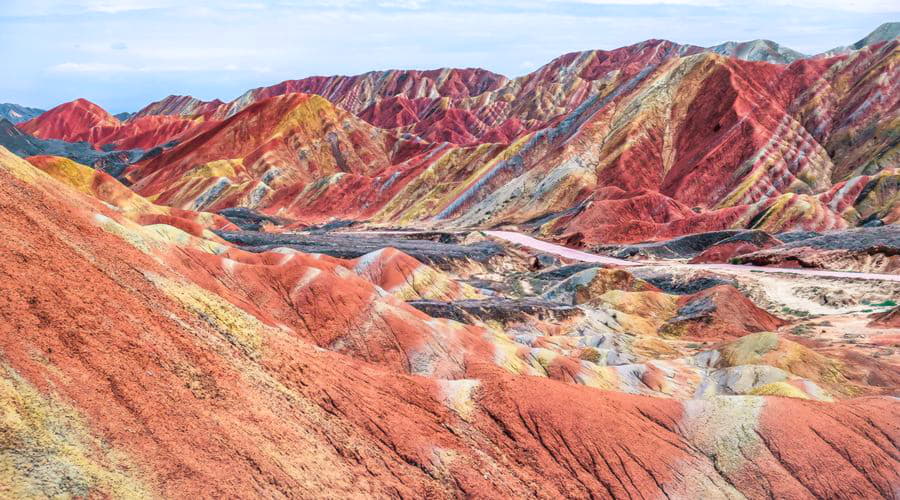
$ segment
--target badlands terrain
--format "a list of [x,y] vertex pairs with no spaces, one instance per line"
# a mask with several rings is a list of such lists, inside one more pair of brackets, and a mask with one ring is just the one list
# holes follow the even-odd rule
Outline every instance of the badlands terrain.
[[116,117],[83,98],[45,111],[17,105],[0,105],[0,403],[0,497],[183,497],[899,498],[900,480],[900,23],[888,23],[855,44],[808,56],[764,40],[704,48],[655,39],[615,50],[568,53],[514,80],[481,69],[397,70],[295,80],[248,91],[230,103],[174,95]]

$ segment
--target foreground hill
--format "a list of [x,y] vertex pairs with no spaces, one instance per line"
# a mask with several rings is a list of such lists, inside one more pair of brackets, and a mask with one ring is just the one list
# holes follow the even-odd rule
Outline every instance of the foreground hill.
[[[753,337],[698,357],[694,373],[685,363],[603,366],[600,346],[577,362],[550,337],[533,349],[495,331],[426,316],[350,269],[385,283],[397,282],[371,270],[377,255],[353,262],[285,250],[251,255],[226,244],[207,229],[229,227],[220,217],[159,207],[135,195],[108,176],[68,161],[45,157],[26,162],[0,148],[0,229],[10,257],[0,262],[3,316],[16,320],[0,324],[0,385],[4,393],[3,461],[16,464],[3,475],[3,489],[15,496],[319,495],[324,491],[340,496],[596,496],[659,495],[693,497],[891,497],[898,481],[898,406],[894,398],[868,397],[829,403],[803,400],[821,398],[819,389],[785,370],[822,378],[822,384],[848,384],[838,364],[775,336]],[[733,288],[718,287],[676,300],[623,272],[602,272],[576,296],[587,307],[619,307],[621,320],[636,322],[643,304],[684,309],[699,300],[752,313],[735,333],[757,320],[763,328],[776,327],[781,321],[735,298]],[[773,366],[754,393],[793,396],[713,395],[697,400],[632,395],[578,385],[619,383],[659,391],[675,390],[709,367],[731,373],[749,361]],[[672,319],[684,336],[703,324],[678,315]]]

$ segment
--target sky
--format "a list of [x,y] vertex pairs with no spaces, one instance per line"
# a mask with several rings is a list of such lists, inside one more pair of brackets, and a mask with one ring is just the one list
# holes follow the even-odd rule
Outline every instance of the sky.
[[900,20],[900,0],[760,0],[753,2],[725,0],[334,0],[0,0],[0,44],[5,77],[0,79],[0,100],[46,109],[83,96],[112,112],[133,111],[170,94],[188,94],[204,99],[231,100],[248,89],[312,75],[352,74],[391,68],[481,67],[513,77],[528,73],[563,53],[589,49],[611,49],[652,38],[708,46],[731,40],[770,39],[809,55],[855,42],[883,23]]

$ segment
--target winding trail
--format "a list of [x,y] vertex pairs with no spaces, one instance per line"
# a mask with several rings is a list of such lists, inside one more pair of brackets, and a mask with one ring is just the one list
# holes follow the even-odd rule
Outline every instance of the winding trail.
[[709,270],[721,270],[743,272],[755,272],[793,274],[822,277],[867,280],[900,282],[900,275],[888,274],[846,272],[811,269],[806,269],[767,267],[727,264],[675,264],[663,262],[646,261],[638,262],[597,255],[577,250],[540,240],[520,233],[508,231],[483,231],[488,235],[544,252],[575,260],[621,266],[663,266],[670,267],[674,266]]

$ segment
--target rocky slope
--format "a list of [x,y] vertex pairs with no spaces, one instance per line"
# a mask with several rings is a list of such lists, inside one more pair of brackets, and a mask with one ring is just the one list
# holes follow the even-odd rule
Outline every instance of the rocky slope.
[[39,155],[52,155],[65,157],[82,164],[89,165],[116,176],[124,172],[125,168],[141,159],[149,152],[139,149],[103,151],[96,150],[89,144],[85,142],[71,142],[55,139],[41,139],[30,135],[18,129],[10,122],[4,119],[0,119],[0,145],[17,155],[23,157]]
[[[777,328],[782,320],[755,308],[732,287],[718,286],[678,298],[622,271],[604,270],[571,285],[580,307],[576,315],[549,323],[529,314],[497,321],[485,316],[469,324],[432,318],[404,303],[403,299],[458,300],[473,290],[394,252],[371,254],[352,261],[282,249],[251,254],[230,246],[210,230],[235,228],[221,216],[162,207],[139,196],[107,175],[63,159],[39,156],[27,162],[0,148],[0,229],[9,257],[0,261],[0,312],[14,321],[0,323],[0,385],[5,396],[1,455],[11,466],[1,478],[3,489],[15,496],[283,496],[332,494],[342,496],[558,496],[890,497],[900,482],[897,444],[900,406],[838,362],[774,334],[760,334],[697,349],[667,338],[697,335],[693,328],[672,331],[640,321],[646,304],[670,311],[675,322],[719,330],[720,320],[751,330]],[[490,275],[520,259],[514,252],[484,268]],[[421,296],[422,279],[443,289],[442,296]],[[483,272],[460,260],[458,271]]]
[[900,36],[900,22],[886,22],[881,25],[870,33],[865,37],[848,46],[837,47],[819,55],[819,57],[829,57],[834,55],[848,52],[853,50],[857,50],[877,43],[889,41]]
[[321,194],[327,193],[334,197],[344,196],[335,192],[344,189],[370,190],[374,188],[373,176],[388,170],[390,166],[387,135],[345,111],[335,107],[322,97],[304,94],[287,94],[259,102],[187,141],[129,170],[127,176],[136,190],[163,203],[184,208],[221,208],[239,206],[262,208],[299,215],[307,210],[312,203],[320,205],[319,211],[333,212],[337,206],[344,206],[349,214],[366,210],[362,203],[350,204],[321,199]]
[[777,43],[770,40],[764,40],[759,39],[745,42],[727,42],[708,48],[713,52],[738,58],[751,61],[760,61],[783,64],[786,64],[806,57],[805,55],[786,47],[781,46]]
[[900,232],[894,226],[879,226],[881,227],[859,228],[820,235],[780,245],[773,245],[769,248],[750,251],[735,257],[733,261],[737,263],[759,265],[777,265],[783,267],[808,267],[873,272],[896,273],[900,272]]

